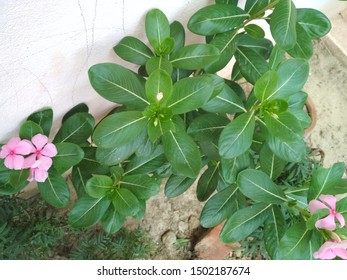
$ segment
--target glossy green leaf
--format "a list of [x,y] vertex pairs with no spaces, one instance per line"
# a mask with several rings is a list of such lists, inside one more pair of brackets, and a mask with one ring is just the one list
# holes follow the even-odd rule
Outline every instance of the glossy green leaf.
[[171,198],[177,197],[178,196],[182,194],[192,186],[195,181],[195,178],[191,178],[183,176],[180,176],[172,174],[166,182],[164,192],[166,197]]
[[170,61],[175,68],[180,68],[189,70],[193,70],[203,68],[208,65],[218,60],[220,56],[220,52],[218,48],[212,45],[200,44],[192,44],[181,48],[171,55]]
[[146,66],[146,70],[148,74],[149,75],[150,75],[155,71],[159,69],[163,71],[164,71],[170,75],[172,74],[173,70],[173,66],[170,61],[165,58],[161,56],[159,57],[153,57],[147,61]]
[[89,196],[95,198],[101,198],[106,196],[110,191],[113,187],[113,181],[109,176],[103,175],[95,175],[87,181],[86,186],[86,191]]
[[235,62],[232,69],[231,76],[231,80],[233,81],[237,81],[243,77],[241,73],[240,67],[238,63],[237,62],[236,60]]
[[233,56],[235,52],[237,47],[236,42],[237,33],[234,29],[233,31],[226,32],[219,34],[217,34],[209,44],[210,44],[214,46],[220,51],[220,55],[218,60],[211,64],[206,66],[204,69],[207,73],[215,73],[224,68],[229,62]]
[[242,154],[251,147],[252,141],[255,125],[255,120],[253,112],[248,112],[243,114],[239,116],[228,124],[226,128],[222,132],[219,141],[219,147],[220,155],[225,158],[233,158],[238,156]]
[[55,143],[68,142],[77,144],[81,144],[86,142],[93,132],[94,126],[95,121],[93,116],[89,113],[81,112],[82,113],[77,113],[68,118],[62,125],[56,135],[53,141]]
[[313,45],[311,39],[308,35],[304,28],[299,24],[297,24],[296,29],[297,35],[297,39],[295,44],[293,48],[287,50],[287,52],[291,57],[298,58],[302,58],[308,60],[312,57],[313,53]]
[[249,24],[244,27],[244,28],[247,33],[248,34],[252,37],[257,39],[261,39],[264,38],[265,34],[265,32],[259,25],[253,24]]
[[201,35],[212,35],[229,31],[237,27],[243,23],[243,21],[249,18],[249,14],[248,14],[238,7],[232,5],[224,4],[217,4],[213,5],[207,6],[197,11],[190,19],[188,23],[188,29],[194,33]]
[[126,105],[129,109],[144,109],[145,106],[149,104],[145,97],[145,80],[123,66],[111,63],[100,63],[92,66],[88,72],[90,82],[95,91],[104,98],[115,103]]
[[163,55],[170,55],[173,50],[175,46],[175,42],[174,38],[168,37],[164,39],[163,40],[160,45],[160,53]]
[[21,170],[11,170],[10,172],[9,181],[10,185],[15,189],[13,190],[18,190],[24,185],[22,184],[28,183],[27,180],[29,177],[30,173],[30,169],[23,169]]
[[207,202],[203,208],[201,213],[200,220],[201,225],[205,228],[210,228],[215,226],[219,224],[229,216],[231,216],[236,209],[236,199],[237,201],[236,193],[238,189],[235,185],[224,189],[211,197]]
[[165,154],[172,167],[176,174],[188,177],[193,178],[197,177],[201,169],[201,161],[200,154],[199,150],[197,146],[190,136],[183,131],[179,130],[175,132],[171,131],[166,133],[162,136],[162,140]]
[[271,113],[265,113],[265,122],[270,133],[277,138],[287,142],[294,142],[299,140],[303,137],[304,133],[303,128],[298,120],[291,114],[287,112],[277,114]]
[[64,208],[69,204],[70,200],[70,191],[66,181],[64,177],[63,177],[53,170],[50,170],[47,179],[43,182],[39,182],[37,183],[40,194],[43,199],[48,203],[53,206],[57,208]]
[[321,194],[330,194],[330,190],[333,190],[335,186],[341,179],[345,171],[345,164],[342,162],[338,162],[333,164],[330,168],[319,167],[312,175],[311,185],[308,194],[308,201],[313,199],[317,199]]
[[271,52],[269,59],[269,65],[270,69],[275,70],[277,69],[278,65],[280,65],[285,59],[285,50],[281,49],[278,45],[275,45]]
[[[25,180],[23,183],[18,185],[17,181],[18,183],[23,180],[23,177],[27,171],[17,170],[9,170],[3,165],[3,161],[1,159],[0,162],[0,195],[10,195],[15,194],[20,191],[29,184]],[[13,185],[9,182],[12,180]]]
[[20,127],[19,132],[19,136],[22,140],[23,139],[31,140],[33,136],[34,136],[37,134],[42,134],[44,133],[42,127],[41,129],[40,125],[32,121],[25,121]]
[[206,201],[212,194],[215,190],[216,190],[219,178],[219,162],[214,164],[210,163],[208,167],[201,176],[198,181],[197,188],[197,197],[199,201]]
[[264,102],[275,90],[277,86],[278,80],[278,75],[276,71],[270,70],[261,76],[256,82],[254,88],[254,92],[255,96],[260,102]]
[[331,24],[329,19],[326,15],[319,11],[315,9],[307,8],[300,8],[298,9],[297,10],[297,21],[305,30],[312,40],[313,39],[318,39],[328,34],[331,29]]
[[173,114],[180,114],[188,112],[196,109],[204,105],[209,99],[212,94],[214,89],[212,81],[209,77],[203,77],[186,78],[179,81],[174,84],[173,91],[171,96],[167,102],[168,109],[171,109]]
[[141,175],[129,175],[125,176],[121,179],[120,184],[121,188],[125,188],[132,192],[139,200],[146,200],[153,196],[157,195],[159,193],[160,189],[160,181],[159,181],[154,178],[147,176],[149,175],[145,175],[139,174]]
[[285,219],[280,208],[278,206],[274,205],[273,205],[270,213],[264,224],[264,242],[266,250],[270,258],[271,259],[275,259],[277,248],[279,245],[281,239],[285,233],[287,228]]
[[296,8],[294,4],[291,0],[282,0],[276,5],[274,10],[271,16],[270,23],[270,28],[272,36],[278,45],[285,50],[293,48],[296,42],[296,21],[297,15]]
[[183,26],[180,22],[176,21],[175,21],[170,24],[170,37],[174,38],[174,42],[175,42],[174,46],[173,51],[174,52],[181,48],[185,45],[185,30]]
[[49,136],[52,125],[53,117],[53,110],[49,108],[50,109],[44,109],[37,112],[32,113],[27,119],[28,121],[32,121],[37,124],[42,128],[43,132],[46,136]]
[[253,84],[266,72],[269,70],[269,66],[264,58],[257,53],[251,49],[246,47],[238,47],[238,48],[235,54],[236,61],[238,62],[240,69],[241,73],[246,80]]
[[193,72],[193,70],[188,70],[176,68],[174,68],[172,72],[172,75],[171,75],[173,82],[176,82],[185,78],[189,77]]
[[62,121],[63,124],[68,118],[69,118],[75,114],[78,113],[88,113],[89,111],[89,107],[84,103],[79,103],[73,107],[68,111],[64,114]]
[[304,92],[298,92],[296,93],[291,95],[289,99],[289,105],[288,110],[291,109],[303,109],[306,103],[308,96],[308,94]]
[[118,211],[121,215],[126,216],[131,216],[136,215],[139,210],[139,202],[137,198],[132,192],[127,189],[123,188],[119,188],[114,190],[112,201],[114,207],[116,211]]
[[347,197],[345,197],[337,201],[336,206],[336,212],[337,212],[344,216],[345,220],[347,217]]
[[172,80],[169,74],[161,69],[157,69],[151,73],[146,82],[146,94],[147,98],[150,103],[163,103],[168,100],[171,94],[172,90]]
[[276,185],[268,175],[262,171],[253,169],[247,169],[239,173],[237,180],[237,184],[240,190],[245,196],[250,198],[255,201],[276,204],[280,204],[286,201],[285,195],[280,187]]
[[158,54],[159,49],[162,42],[165,38],[170,37],[170,25],[168,20],[166,16],[161,10],[157,9],[152,9],[146,14],[145,23],[145,27],[146,35],[150,43]]
[[239,46],[248,48],[252,50],[263,57],[266,61],[268,59],[273,48],[273,43],[269,39],[263,38],[255,38],[247,34],[239,34],[237,40],[237,45]]
[[311,230],[315,228],[315,224],[317,221],[318,220],[324,218],[330,214],[330,209],[326,208],[321,208],[323,209],[318,209],[312,214],[311,215],[306,222],[306,225],[307,229]]
[[240,241],[247,237],[260,226],[262,225],[267,218],[271,212],[272,204],[258,203],[237,211],[229,218],[227,220],[222,229],[220,236],[221,241],[225,243],[231,243]]
[[119,147],[131,141],[143,131],[148,121],[146,117],[143,116],[141,112],[133,111],[128,111],[115,114],[111,115],[102,120],[98,125],[95,130],[93,136],[93,140],[96,145],[105,148],[112,148]]
[[262,149],[261,150],[259,160],[260,158],[260,164],[261,170],[265,172],[273,180],[277,179],[281,174],[286,164],[286,161],[285,161],[274,154],[270,148],[269,149],[268,145],[264,145]]
[[69,218],[69,224],[71,227],[78,228],[91,226],[95,224],[102,219],[108,208],[111,202],[105,198],[99,198],[97,199],[86,196],[78,199],[75,203],[70,213]]
[[237,157],[232,159],[228,159],[222,158],[221,161],[221,174],[223,178],[228,184],[232,184],[236,182],[237,174],[241,171],[249,167],[251,163],[250,157],[248,151],[247,152]]
[[152,52],[143,42],[136,38],[131,36],[127,36],[122,38],[122,39],[113,49],[117,55],[123,59],[123,60],[139,65],[145,65],[148,59],[149,59],[154,56]]
[[61,174],[66,171],[71,167],[77,164],[83,159],[84,155],[83,149],[78,146],[78,145],[71,143],[64,142],[60,143],[57,143],[56,146],[58,153],[54,158],[53,156],[53,165],[56,170]]
[[110,206],[107,210],[103,217],[101,221],[103,230],[108,233],[112,234],[117,232],[121,229],[125,222],[125,217],[121,215],[115,210],[113,206]]
[[303,160],[305,158],[306,154],[306,145],[303,139],[299,139],[298,141],[292,142],[286,142],[272,136],[269,136],[267,142],[270,148],[276,156],[288,162],[299,162]]
[[306,228],[305,222],[295,224],[287,230],[285,234],[280,241],[276,255],[276,259],[283,260],[308,260],[312,257],[310,248],[309,243],[312,235],[312,231]]
[[238,2],[238,0],[215,0],[216,4],[228,4],[232,5],[237,6]]
[[245,111],[244,106],[241,100],[237,94],[227,85],[225,84],[222,91],[215,97],[207,102],[206,104],[202,106],[202,109],[208,112],[215,113],[226,114],[224,113],[230,114],[234,114],[239,112],[243,112]]
[[264,13],[267,9],[271,3],[276,2],[276,0],[265,0],[267,1],[261,0],[247,0],[245,4],[245,11],[249,13],[249,14],[253,16],[262,12]]
[[311,123],[311,119],[309,115],[304,109],[288,108],[287,112],[290,113],[295,116],[297,120],[302,124],[300,125],[304,128],[308,128],[309,127]]

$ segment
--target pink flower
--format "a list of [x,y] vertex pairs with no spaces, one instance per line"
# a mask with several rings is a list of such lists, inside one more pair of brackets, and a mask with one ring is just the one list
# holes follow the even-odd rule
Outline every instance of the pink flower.
[[31,181],[35,180],[38,182],[43,182],[47,179],[48,175],[48,170],[50,168],[46,166],[45,163],[40,160],[37,160],[32,166],[30,169],[30,174],[28,180],[28,181],[32,182]]
[[336,228],[335,219],[336,217],[340,224],[340,227],[344,227],[345,223],[345,219],[344,218],[340,213],[336,212],[336,199],[334,196],[330,195],[320,195],[319,197],[320,201],[318,200],[311,200],[308,206],[312,214],[316,212],[317,210],[321,209],[326,208],[330,210],[330,214],[326,217],[317,221],[314,225],[318,228],[330,230],[334,230]]
[[33,136],[31,141],[32,143],[31,148],[32,146],[32,151],[31,151],[33,154],[26,158],[24,164],[24,168],[30,168],[35,165],[37,160],[40,160],[40,164],[41,170],[46,170],[46,171],[51,167],[52,163],[52,157],[53,157],[57,154],[57,150],[54,144],[50,143],[48,143],[48,137],[44,135],[40,134],[36,134],[38,135]]
[[24,160],[24,159],[23,155],[27,155],[31,153],[32,147],[31,143],[27,140],[22,140],[18,137],[14,137],[9,140],[7,144],[3,146],[0,152],[0,158],[5,159],[4,163],[7,168],[12,169],[19,170],[23,168]]
[[328,240],[320,247],[318,251],[312,255],[316,258],[329,260],[334,258],[339,257],[343,259],[347,259],[347,250],[346,252],[347,246],[347,240],[342,241],[340,242],[333,240]]

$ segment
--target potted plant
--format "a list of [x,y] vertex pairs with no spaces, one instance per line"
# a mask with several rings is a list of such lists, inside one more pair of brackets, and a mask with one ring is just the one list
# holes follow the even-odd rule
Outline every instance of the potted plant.
[[[97,124],[89,140],[81,142],[84,158],[74,165],[71,176],[78,198],[71,210],[69,222],[72,227],[87,227],[100,222],[106,232],[116,232],[121,228],[128,216],[140,218],[145,214],[147,200],[159,192],[161,183],[165,184],[165,193],[169,198],[183,194],[197,180],[197,199],[206,202],[201,214],[201,225],[208,228],[224,222],[220,237],[224,243],[236,242],[244,239],[258,229],[262,229],[267,253],[271,259],[347,258],[344,219],[347,212],[347,198],[337,201],[334,195],[346,192],[346,180],[342,178],[345,168],[343,163],[337,163],[329,168],[320,167],[312,175],[311,185],[301,186],[284,186],[275,182],[288,164],[303,161],[307,152],[303,130],[312,123],[304,108],[307,96],[302,90],[309,74],[309,60],[313,54],[312,41],[330,32],[330,22],[325,15],[315,9],[297,9],[291,0],[258,1],[247,0],[243,9],[237,7],[237,1],[216,0],[215,4],[201,8],[188,21],[188,30],[206,38],[206,43],[185,45],[185,28],[177,20],[170,24],[164,13],[157,9],[150,10],[145,17],[145,31],[149,44],[131,36],[124,37],[113,49],[119,57],[138,66],[136,73],[119,64],[103,63],[92,66],[88,72],[91,85],[99,95],[117,104],[109,114]],[[219,76],[218,72],[226,66],[234,56],[236,60],[228,80]],[[265,32],[258,22],[269,25],[274,42],[265,38]],[[239,83],[242,78],[251,85],[252,91],[246,94]],[[80,105],[73,109],[74,114],[83,114],[86,106]]]

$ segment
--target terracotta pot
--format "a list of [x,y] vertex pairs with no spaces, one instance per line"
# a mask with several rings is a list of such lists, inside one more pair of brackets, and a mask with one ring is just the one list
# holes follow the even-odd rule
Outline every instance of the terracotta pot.
[[308,97],[305,106],[308,113],[311,119],[311,123],[309,127],[305,129],[305,138],[308,138],[312,132],[315,126],[316,126],[317,120],[317,113],[316,108],[313,101],[309,95]]

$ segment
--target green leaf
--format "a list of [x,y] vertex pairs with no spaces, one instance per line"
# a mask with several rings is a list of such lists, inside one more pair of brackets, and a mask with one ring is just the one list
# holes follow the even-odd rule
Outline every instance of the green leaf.
[[229,31],[242,24],[244,20],[248,19],[249,15],[241,9],[235,6],[226,4],[217,4],[213,5],[207,6],[197,11],[190,19],[188,23],[188,29],[194,33],[201,35],[212,35]]
[[97,199],[86,196],[78,199],[71,210],[69,217],[69,225],[75,228],[88,227],[93,225],[100,221],[109,207],[111,201],[105,198],[99,198]]
[[188,70],[176,68],[174,68],[171,76],[174,83],[175,82],[176,82],[190,76],[193,72],[193,70]]
[[269,63],[270,69],[275,70],[277,69],[278,65],[280,65],[284,60],[285,62],[285,50],[281,49],[278,45],[275,45],[271,52],[269,60]]
[[256,82],[254,88],[254,92],[255,96],[260,102],[264,102],[275,90],[277,86],[278,80],[278,74],[276,71],[270,70],[261,76]]
[[260,38],[255,38],[247,34],[239,34],[237,40],[237,45],[239,46],[248,48],[252,50],[263,57],[266,61],[268,59],[273,48],[273,44],[270,40],[265,38],[259,39]]
[[259,170],[251,169],[247,169],[239,173],[237,180],[237,184],[240,190],[245,196],[250,198],[255,201],[275,204],[280,204],[287,201],[285,195],[280,187],[275,184],[269,176],[265,173]]
[[278,45],[285,50],[293,48],[296,42],[296,16],[297,18],[296,8],[294,4],[291,0],[282,0],[276,5],[274,10],[271,16],[270,23],[270,29],[272,36]]
[[189,178],[184,176],[180,176],[172,174],[169,178],[166,183],[164,193],[165,191],[165,196],[169,198],[173,198],[178,196],[182,194],[192,186],[195,181],[195,178]]
[[22,139],[26,139],[31,140],[33,136],[34,136],[37,134],[43,134],[43,129],[36,123],[32,121],[26,121],[20,126],[19,133],[19,137]]
[[125,176],[121,179],[120,184],[121,188],[123,188],[127,189],[133,193],[139,200],[146,200],[153,196],[157,195],[159,193],[160,189],[160,182],[158,181],[154,178],[147,176],[149,175],[145,175],[139,174],[141,175],[131,175]]
[[119,188],[114,190],[112,201],[114,207],[116,211],[118,211],[121,215],[126,216],[132,216],[136,215],[139,210],[139,202],[135,195],[130,191],[127,189],[123,188]]
[[228,159],[222,158],[221,161],[221,174],[223,178],[229,185],[234,183],[236,182],[237,174],[241,171],[249,167],[251,163],[250,158],[248,151],[247,152],[237,157],[232,159]]
[[170,27],[169,22],[166,16],[161,10],[157,9],[152,9],[146,14],[145,23],[145,27],[146,35],[150,43],[153,47],[156,52],[156,53],[160,55],[159,50],[160,46],[162,42],[165,38],[170,37]]
[[238,156],[242,154],[249,149],[252,143],[252,139],[254,131],[255,125],[255,120],[253,112],[248,112],[243,114],[239,116],[228,124],[226,128],[222,132],[219,141],[219,145],[220,155],[225,158],[233,158]]
[[261,39],[264,38],[265,34],[265,31],[259,26],[255,24],[249,24],[244,27],[244,28],[247,33],[248,34],[252,37],[257,39]]
[[173,114],[180,114],[192,111],[204,105],[209,99],[212,94],[214,89],[212,81],[209,77],[201,76],[202,77],[186,78],[181,80],[175,83],[172,94],[167,103],[168,108],[171,109]]
[[265,9],[272,3],[276,1],[277,0],[268,0],[264,1],[254,0],[247,0],[245,6],[245,11],[249,13],[249,14],[253,16],[257,14],[258,14]]
[[238,47],[236,52],[235,55],[236,61],[238,62],[240,69],[241,73],[245,78],[248,81],[252,84],[256,84],[255,83],[263,74],[269,70],[269,66],[264,58],[257,53],[251,49],[246,47]]
[[197,177],[201,169],[201,161],[199,149],[195,143],[192,139],[185,131],[177,130],[176,132],[170,131],[166,133],[162,136],[162,140],[165,154],[176,174],[188,177],[193,178]]
[[234,29],[233,31],[225,32],[226,33],[217,34],[209,44],[215,46],[220,52],[220,56],[218,60],[211,64],[206,66],[204,69],[206,73],[215,73],[224,68],[229,62],[233,56],[235,52],[237,47],[236,42],[237,33]]
[[271,212],[268,217],[265,221],[264,226],[264,242],[266,250],[270,258],[271,259],[275,259],[276,252],[279,245],[281,239],[285,233],[285,232],[287,228],[285,219],[279,207],[275,205],[273,205],[271,209]]
[[[0,195],[10,195],[15,194],[21,190],[29,184],[25,180],[22,184],[15,186],[14,185],[18,183],[16,182],[22,181],[23,175],[28,171],[16,170],[9,170],[2,164],[3,162],[4,161],[0,160]],[[12,180],[13,185],[9,182]]]
[[268,146],[269,145],[264,145],[260,153],[260,162],[261,170],[265,172],[273,180],[277,179],[281,174],[287,162],[275,155],[272,151]]
[[346,220],[347,218],[347,197],[345,197],[337,201],[336,206],[336,212],[337,212],[343,215]]
[[161,56],[159,57],[153,57],[147,61],[146,66],[146,71],[148,75],[150,75],[155,71],[159,69],[163,71],[164,71],[170,75],[171,75],[173,71],[173,67],[170,61]]
[[313,199],[317,199],[321,194],[330,194],[330,190],[333,190],[338,183],[341,179],[345,171],[345,165],[342,161],[334,164],[329,168],[319,167],[312,175],[311,185],[308,194],[308,201]]
[[171,55],[170,61],[175,68],[179,68],[183,69],[192,70],[203,68],[208,65],[218,60],[220,56],[220,52],[218,48],[212,45],[202,44],[192,44],[181,48]]
[[56,144],[56,146],[58,153],[53,159],[53,165],[56,170],[61,174],[66,171],[71,167],[78,164],[84,157],[84,153],[82,149],[78,145],[71,143],[64,142]]
[[153,53],[151,51],[143,42],[136,38],[131,36],[125,36],[113,49],[116,54],[124,60],[138,65],[145,65],[148,59],[152,58],[153,57]]
[[159,103],[163,103],[168,100],[168,99],[171,95],[172,89],[172,80],[169,74],[159,68],[151,73],[146,82],[146,95],[149,102],[154,104]]
[[106,196],[113,188],[113,181],[109,176],[103,175],[95,175],[87,181],[86,186],[86,191],[89,196],[95,198],[101,198]]
[[22,188],[23,184],[25,185],[28,183],[27,180],[29,177],[30,173],[30,169],[24,169],[20,170],[12,170],[10,171],[9,182],[10,184],[14,189],[19,191],[19,188]]
[[197,188],[197,197],[199,201],[206,201],[212,194],[215,190],[216,190],[219,178],[219,166],[220,162],[212,164],[211,162],[208,166],[208,169],[202,174],[198,181]]
[[237,6],[238,2],[238,0],[215,0],[216,4],[227,4]]
[[235,195],[238,189],[235,185],[224,189],[213,196],[209,199],[203,208],[201,213],[200,220],[201,225],[205,228],[210,228],[215,226],[219,224],[229,216],[231,215],[236,208],[236,201],[237,199]]
[[305,222],[300,222],[302,223],[297,223],[290,227],[282,238],[279,244],[276,256],[276,259],[283,260],[306,260],[311,259],[312,255],[311,254],[310,246],[308,246],[312,235],[312,231],[306,228]]
[[239,64],[238,64],[236,60],[235,62],[232,69],[231,78],[232,81],[236,81],[240,80],[243,76],[242,76]]
[[161,42],[160,49],[160,53],[164,55],[170,55],[173,50],[175,46],[175,42],[174,38],[168,37]]
[[299,8],[301,9],[297,9],[297,21],[305,30],[312,40],[313,39],[318,39],[328,34],[331,29],[331,24],[329,18],[321,12],[317,10],[309,8]]
[[131,71],[124,67],[113,63],[100,63],[92,66],[88,72],[90,82],[95,91],[104,98],[115,103],[126,105],[130,109],[136,109],[143,110],[149,103],[145,97],[145,80]]
[[229,86],[225,84],[222,91],[215,97],[210,100],[205,104],[202,107],[202,109],[208,112],[215,113],[226,114],[224,113],[230,114],[234,114],[239,112],[243,112],[245,111],[244,106],[241,100],[234,90],[232,90]]
[[330,209],[326,208],[322,208],[315,211],[309,218],[306,222],[306,227],[310,230],[311,230],[315,228],[315,224],[317,220],[321,219],[329,215],[330,213]]
[[111,115],[102,120],[98,125],[95,130],[93,136],[93,140],[97,146],[105,148],[112,148],[119,147],[131,141],[143,131],[148,121],[146,117],[143,116],[141,112],[133,111],[128,111],[115,114]]
[[306,154],[306,145],[303,139],[293,142],[286,142],[272,136],[269,136],[267,142],[270,148],[275,155],[284,160],[288,162],[299,162],[303,160],[305,158]]
[[302,58],[308,60],[312,57],[313,53],[313,45],[311,39],[308,35],[304,28],[299,24],[297,24],[296,29],[297,34],[297,38],[296,43],[293,48],[287,50],[287,52],[291,57],[298,58]]
[[277,87],[274,91],[269,97],[268,99],[275,98],[280,98],[284,99],[295,93],[299,92],[307,81],[309,73],[309,65],[307,61],[302,59],[289,59],[279,65],[277,71],[279,78]]
[[229,218],[227,220],[222,229],[220,236],[221,241],[225,243],[231,243],[240,241],[247,237],[260,226],[262,225],[267,218],[271,212],[272,204],[258,203],[237,211]]
[[42,128],[43,132],[48,137],[52,126],[53,116],[53,110],[49,108],[49,109],[40,110],[40,111],[32,113],[27,119],[27,121],[31,121],[37,124]]
[[103,230],[108,233],[112,234],[117,232],[121,229],[125,222],[125,217],[121,215],[115,210],[113,206],[110,206],[105,213],[101,221]]
[[290,113],[286,112],[277,114],[271,113],[265,113],[265,122],[270,133],[274,136],[281,140],[288,142],[294,142],[299,140],[303,137],[304,133],[303,128],[298,120]]
[[181,48],[185,45],[185,30],[183,26],[180,22],[176,21],[175,21],[170,24],[170,37],[174,38],[174,40],[175,44],[173,49],[172,52],[174,52]]
[[37,183],[40,194],[43,199],[48,203],[53,206],[57,208],[64,208],[69,204],[70,200],[70,191],[65,179],[65,178],[53,170],[49,170],[48,178],[43,183],[39,182]]
[[67,112],[65,114],[63,117],[62,122],[63,123],[69,118],[75,114],[78,113],[88,113],[89,111],[89,107],[84,103],[80,103],[76,105]]
[[62,125],[54,138],[53,143],[70,142],[70,143],[81,144],[85,143],[92,133],[94,128],[94,122],[95,124],[94,118],[91,114],[83,112],[77,113],[68,118]]

